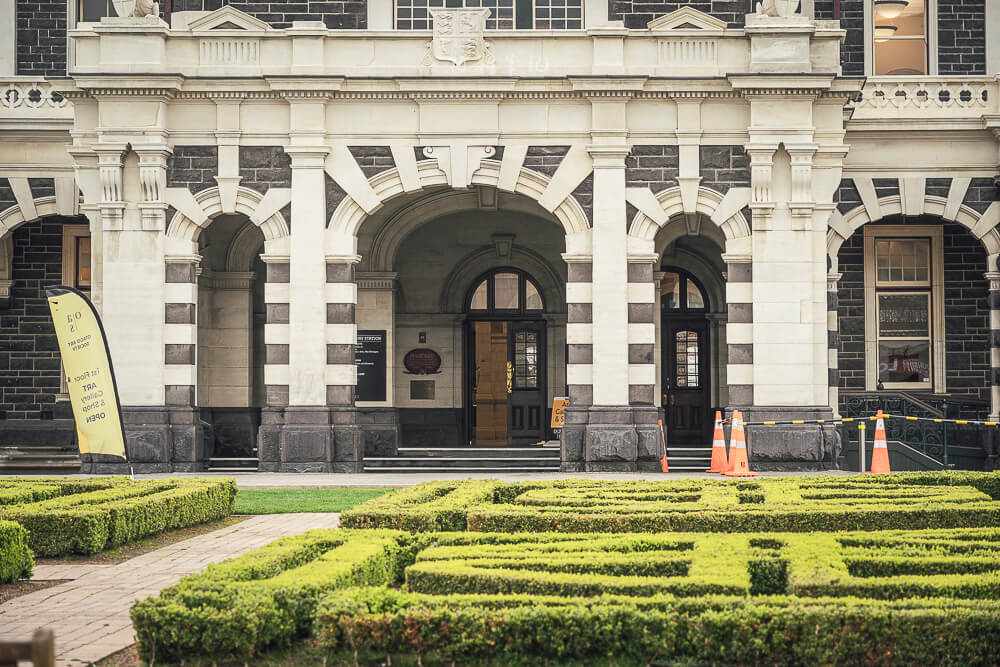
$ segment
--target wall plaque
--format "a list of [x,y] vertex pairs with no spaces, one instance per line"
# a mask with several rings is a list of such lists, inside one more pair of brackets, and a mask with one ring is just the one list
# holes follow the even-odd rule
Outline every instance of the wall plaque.
[[441,363],[441,357],[434,350],[427,348],[418,348],[409,351],[404,357],[403,363],[407,373],[412,374],[438,374]]
[[385,330],[358,330],[357,335],[357,342],[355,348],[355,362],[357,370],[356,401],[386,401],[386,342],[387,338]]

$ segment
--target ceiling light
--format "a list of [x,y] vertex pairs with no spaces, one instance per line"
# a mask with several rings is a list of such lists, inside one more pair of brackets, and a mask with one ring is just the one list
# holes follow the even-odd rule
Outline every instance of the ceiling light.
[[893,25],[876,25],[874,32],[876,42],[884,42],[894,35],[898,29],[898,27]]
[[880,17],[890,19],[898,17],[906,8],[909,3],[905,0],[875,0],[874,4],[876,14]]

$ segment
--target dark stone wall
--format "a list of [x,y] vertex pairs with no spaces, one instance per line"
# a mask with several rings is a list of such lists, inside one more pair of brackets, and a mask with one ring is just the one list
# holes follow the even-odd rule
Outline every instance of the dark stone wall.
[[569,151],[569,146],[563,145],[559,146],[529,146],[524,160],[523,167],[531,169],[550,177],[554,174],[562,160]]
[[701,186],[708,187],[724,194],[732,187],[750,187],[750,178],[749,159],[743,147],[738,145],[726,146],[711,146],[701,145],[700,150],[700,166]]
[[[862,201],[855,185],[853,179],[842,179],[840,185],[834,194],[834,201],[837,205],[838,210],[842,215],[861,205]],[[945,196],[948,194],[946,190]]]
[[291,187],[291,159],[281,146],[240,146],[239,151],[239,174],[241,178],[240,185],[254,190],[262,194],[266,193],[270,187],[278,187],[287,188]]
[[399,408],[399,417],[401,445],[410,446],[458,446],[467,444],[463,435],[463,408]]
[[13,284],[11,306],[0,311],[0,419],[51,419],[66,415],[54,415],[55,399],[60,387],[58,347],[44,290],[47,285],[62,284],[62,226],[67,223],[86,223],[86,219],[54,216],[22,225],[13,232]]
[[0,213],[17,203],[12,190],[9,185],[9,180],[6,178],[0,178]]
[[594,174],[593,170],[574,190],[571,194],[578,202],[584,210],[587,217],[591,224],[593,223],[593,194]]
[[67,2],[58,0],[16,0],[16,40],[16,74],[27,76],[64,76],[66,72],[66,58]]
[[972,178],[964,199],[963,204],[975,210],[981,214],[995,201],[1000,201],[1000,188],[998,188],[993,178]]
[[742,28],[744,24],[744,16],[753,11],[751,0],[703,0],[695,2],[652,2],[641,0],[609,0],[609,20],[623,20],[628,29],[645,29],[648,23],[654,19],[684,7],[690,7],[711,15],[723,21],[731,28]]
[[395,168],[395,163],[389,146],[349,146],[348,148],[357,163],[366,177],[370,178],[380,173],[389,169]]
[[[906,218],[895,216],[875,224],[944,224],[943,252],[945,289],[944,302],[945,311],[946,369],[947,392],[962,396],[989,400],[989,327],[988,286],[983,274],[986,270],[986,256],[982,245],[963,226],[953,223],[943,223],[937,218]],[[863,234],[860,230],[844,242],[839,254],[839,268],[842,275],[838,288],[840,338],[839,359],[840,388],[850,390],[864,390],[864,339],[865,335]]]
[[938,73],[942,75],[964,75],[985,74],[985,0],[937,0],[938,24]]
[[175,146],[172,153],[167,160],[167,187],[187,187],[193,194],[218,185],[215,179],[218,173],[218,147],[213,145],[190,145],[188,146]]
[[255,2],[227,2],[223,0],[173,0],[172,11],[209,11],[218,9],[225,4],[252,15],[276,28],[290,28],[293,21],[323,21],[328,29],[363,29],[367,27],[367,10],[365,1],[279,0]]
[[654,194],[677,185],[677,178],[679,170],[679,147],[675,145],[634,145],[626,159],[626,186],[631,187],[648,187]]

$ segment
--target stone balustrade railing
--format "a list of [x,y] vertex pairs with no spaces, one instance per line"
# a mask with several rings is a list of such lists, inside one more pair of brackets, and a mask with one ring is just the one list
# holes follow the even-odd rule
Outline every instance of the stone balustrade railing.
[[851,120],[886,119],[974,118],[997,112],[1000,93],[1000,80],[996,77],[908,77],[872,77],[865,83],[859,99],[853,104],[854,110]]
[[72,118],[72,112],[68,101],[54,90],[51,83],[31,77],[2,77],[0,81],[0,117],[63,117]]

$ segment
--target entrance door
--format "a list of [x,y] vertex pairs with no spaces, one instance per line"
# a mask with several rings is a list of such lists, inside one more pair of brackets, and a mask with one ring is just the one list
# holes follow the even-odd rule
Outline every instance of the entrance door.
[[508,444],[508,418],[507,361],[508,350],[507,323],[502,321],[473,322],[474,342],[473,356],[474,361],[472,387],[473,413],[473,439],[475,444]]
[[510,370],[508,409],[509,435],[513,442],[538,442],[544,438],[545,420],[545,323],[541,321],[528,322],[514,322],[509,325],[508,355]]
[[704,445],[711,442],[712,417],[709,380],[710,353],[709,329],[707,317],[708,302],[704,291],[693,277],[683,270],[664,267],[664,275],[661,285],[661,372],[662,402],[668,434],[668,442],[672,445]]

